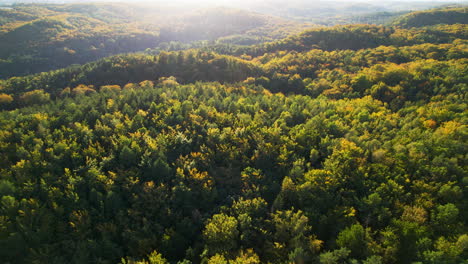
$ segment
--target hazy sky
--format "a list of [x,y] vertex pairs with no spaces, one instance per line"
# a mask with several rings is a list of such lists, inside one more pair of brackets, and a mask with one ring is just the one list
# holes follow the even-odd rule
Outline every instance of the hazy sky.
[[286,4],[290,2],[301,2],[305,3],[316,2],[325,2],[329,1],[336,2],[372,2],[376,3],[393,2],[439,2],[464,3],[468,2],[468,0],[0,0],[0,3],[23,2],[31,3],[32,2],[38,3],[43,2],[73,2],[77,3],[82,2],[161,2],[169,4],[172,3],[189,3],[194,4],[199,3],[222,4],[234,4],[236,5],[241,2],[254,4],[258,3],[273,2],[282,2]]
[[[258,10],[259,8],[266,7],[274,8],[278,10],[285,7],[293,7],[297,8],[306,7],[313,7],[328,2],[340,2],[347,3],[348,5],[356,3],[366,3],[377,6],[393,9],[398,5],[398,9],[405,9],[405,5],[407,4],[409,9],[410,8],[423,5],[428,6],[436,6],[440,4],[449,3],[468,4],[468,0],[0,0],[0,4],[25,3],[69,3],[102,2],[120,2],[158,4],[174,6],[189,6],[193,7],[198,6],[202,7],[211,6],[227,6],[241,8],[254,9]],[[396,3],[396,5],[392,7],[392,3]]]

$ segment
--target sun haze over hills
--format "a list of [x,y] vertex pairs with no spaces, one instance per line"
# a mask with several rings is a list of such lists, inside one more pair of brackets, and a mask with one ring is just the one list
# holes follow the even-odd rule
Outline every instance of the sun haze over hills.
[[287,1],[268,0],[262,1],[23,1],[0,1],[0,263],[245,264],[461,264],[468,260],[468,132],[468,13],[465,1]]

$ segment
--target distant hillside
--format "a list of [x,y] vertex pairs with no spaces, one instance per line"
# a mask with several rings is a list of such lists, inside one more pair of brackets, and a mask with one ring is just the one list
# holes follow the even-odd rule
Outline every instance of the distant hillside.
[[2,27],[2,28],[7,24],[13,22],[30,21],[35,19],[39,17],[26,13],[22,12],[18,10],[6,9],[0,9],[0,27]]
[[105,57],[121,53],[135,52],[157,47],[162,43],[173,41],[180,41],[188,43],[193,41],[208,40],[213,41],[219,38],[224,38],[224,42],[254,44],[279,39],[299,32],[313,25],[300,23],[237,9],[217,8],[193,10],[152,5],[146,6],[123,4],[100,4],[36,5],[18,5],[8,9],[0,10],[0,78],[25,75],[66,67],[73,64],[81,64]]
[[59,70],[21,77],[14,77],[0,83],[0,90],[12,94],[35,89],[43,89],[48,92],[57,95],[66,87],[74,87],[81,84],[98,86],[110,84],[124,85],[128,83],[139,82],[146,80],[156,80],[161,77],[175,76],[179,82],[185,83],[200,81],[238,82],[259,74],[259,67],[247,61],[238,58],[193,50],[168,53],[163,52],[157,56],[152,56],[140,54],[114,56],[80,66],[74,66]]
[[328,21],[329,24],[370,24],[383,25],[387,25],[402,15],[410,12],[408,11],[403,11],[393,12],[381,11],[383,12],[364,13],[366,14],[348,15],[331,17]]
[[41,45],[45,42],[49,43],[55,41],[64,40],[72,38],[82,37],[107,31],[108,32],[112,30],[110,27],[101,21],[78,15],[62,14],[64,15],[49,16],[33,20],[19,25],[15,28],[0,35],[0,56],[6,56],[16,49],[26,49]]
[[305,29],[314,26],[311,24],[303,24],[296,22],[252,12],[246,12],[245,10],[221,8],[208,8],[182,13],[169,18],[165,21],[161,21],[160,24],[164,31],[160,34],[168,33],[167,39],[183,41],[201,40],[205,39],[212,40],[222,37],[239,34],[246,36],[259,37],[268,40],[278,39],[299,33]]
[[[240,7],[255,11],[300,21],[305,21],[322,25],[332,26],[334,25],[354,23],[380,23],[383,19],[382,15],[385,16],[391,13],[422,10],[437,7],[446,4],[466,2],[466,0],[429,1],[407,1],[391,0],[387,1],[343,0],[312,1],[310,0],[290,0],[286,2],[281,0],[267,0],[259,1],[239,0],[237,1],[224,1],[231,3],[227,4],[238,8]],[[362,17],[361,21],[353,20],[357,17]],[[375,17],[376,13],[381,15]]]
[[398,26],[404,28],[419,27],[435,25],[440,24],[449,24],[449,25],[458,23],[463,24],[468,21],[468,7],[462,7],[458,8],[436,9],[431,10],[415,12],[404,15],[393,22],[393,25]]
[[[160,77],[175,76],[182,83],[198,81],[241,81],[249,77],[258,77],[263,74],[272,77],[274,73],[269,73],[269,65],[265,71],[245,60],[254,57],[264,63],[281,65],[277,61],[270,63],[268,54],[282,52],[300,52],[327,51],[334,52],[326,56],[334,56],[339,51],[347,52],[358,50],[372,49],[381,46],[401,47],[401,50],[408,50],[404,46],[426,43],[449,43],[457,39],[468,39],[466,25],[437,26],[430,29],[417,29],[410,30],[379,26],[367,25],[354,25],[310,30],[280,41],[263,44],[229,49],[229,45],[221,44],[196,50],[164,53],[157,55],[145,55],[139,54],[111,57],[81,66],[76,66],[50,72],[18,78],[16,77],[7,80],[3,85],[4,92],[13,93],[37,89],[43,89],[54,94],[68,86],[72,87],[81,84],[90,84],[99,85],[114,84],[123,85],[130,82],[138,82],[149,79],[156,79]],[[456,45],[450,53],[446,51],[453,58],[459,58],[467,55],[454,55],[459,53],[466,54],[466,45]],[[47,20],[49,24],[53,24],[63,31],[72,30],[73,26],[63,21]],[[407,61],[404,54],[400,54],[392,60],[401,63]],[[315,76],[316,72],[309,69],[300,74],[304,76]],[[288,86],[287,81],[273,90],[283,89]],[[75,54],[71,50],[61,50],[71,57]],[[238,56],[239,58],[218,55],[213,52]],[[304,64],[318,66],[318,61],[312,62],[304,62]],[[291,69],[300,68],[302,63],[298,62]],[[327,60],[323,65],[334,65],[332,61]],[[35,44],[25,40],[22,45]],[[340,63],[346,63],[344,57]],[[26,27],[33,27],[37,22]],[[292,66],[284,66],[286,70]],[[60,57],[65,58],[65,54]],[[362,66],[367,64],[358,64]]]
[[[302,93],[316,96],[322,94],[335,98],[351,97],[363,92],[370,93],[371,86],[383,81],[392,86],[401,81],[400,88],[404,88],[409,101],[417,98],[426,100],[433,95],[457,89],[454,85],[461,85],[466,79],[466,69],[457,69],[458,65],[464,65],[468,56],[467,41],[459,39],[447,44],[424,44],[398,47],[394,46],[381,46],[373,48],[355,50],[347,49],[329,51],[317,49],[301,51],[292,50],[273,51],[249,60],[245,54],[239,57],[222,55],[202,49],[173,52],[162,52],[157,55],[131,54],[114,56],[80,66],[74,66],[54,71],[21,77],[14,77],[0,82],[0,92],[19,99],[23,93],[35,90],[42,90],[57,98],[68,87],[72,89],[81,85],[92,85],[92,89],[107,85],[115,85],[124,86],[130,83],[139,83],[145,80],[157,81],[172,76],[181,84],[203,81],[216,81],[224,83],[245,82],[260,85],[274,92],[295,93]],[[359,75],[374,77],[364,81],[360,79],[358,87],[347,77]],[[393,73],[401,71],[411,71],[411,82],[407,74]],[[426,64],[438,70],[424,71]],[[383,65],[387,67],[367,69],[373,65]],[[394,97],[386,96],[384,100],[393,101]],[[397,69],[394,65],[406,65]],[[442,83],[438,82],[442,77],[446,79]],[[428,87],[423,90],[414,87]],[[443,87],[438,90],[433,89],[438,86]],[[416,60],[425,62],[411,63]]]
[[218,44],[207,48],[222,54],[239,55],[244,54],[255,57],[271,52],[284,51],[294,51],[299,52],[317,49],[329,51],[336,50],[357,50],[377,47],[382,45],[405,46],[426,43],[449,43],[457,39],[468,39],[468,27],[466,24],[448,25],[441,25],[424,28],[420,28],[402,29],[389,26],[371,25],[362,24],[360,25],[352,25],[316,28],[307,30],[299,34],[290,36],[284,39],[247,47]]
[[0,35],[0,78],[29,74],[65,67],[74,64],[80,64],[118,53],[133,52],[157,45],[160,41],[159,34],[145,31],[130,26],[124,27],[114,26],[99,20],[76,14],[69,14],[65,13],[53,16],[46,16],[27,22],[17,23],[15,28],[10,29]]

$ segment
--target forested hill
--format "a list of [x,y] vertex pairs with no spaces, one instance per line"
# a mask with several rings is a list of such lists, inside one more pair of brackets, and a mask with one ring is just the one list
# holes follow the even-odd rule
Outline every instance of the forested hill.
[[[441,26],[430,30],[420,29],[409,30],[369,25],[358,25],[356,26],[339,26],[308,31],[281,41],[253,46],[240,47],[223,45],[204,48],[200,50],[193,50],[173,52],[163,52],[157,55],[130,54],[111,57],[81,66],[76,66],[24,77],[15,77],[0,82],[2,92],[18,98],[25,92],[41,89],[56,96],[66,87],[75,87],[81,84],[99,86],[111,84],[123,85],[134,82],[139,82],[150,79],[155,80],[161,77],[175,76],[181,83],[204,81],[236,82],[245,80],[249,77],[257,78],[259,84],[264,76],[269,81],[263,85],[276,91],[288,92],[292,90],[304,93],[306,85],[287,81],[297,73],[301,78],[316,78],[322,71],[342,69],[355,75],[361,70],[378,63],[393,63],[400,64],[423,59],[436,59],[440,61],[449,61],[455,59],[462,59],[466,57],[466,25]],[[239,57],[228,55],[220,55],[215,52],[237,55],[243,54]],[[411,45],[418,43],[426,44]]]
[[[111,56],[87,63],[25,76],[14,76],[0,81],[0,263],[195,264],[466,264],[468,257],[468,41],[466,24],[444,24],[406,28],[395,26],[355,25],[311,29],[276,41],[245,46],[228,44],[229,40],[243,40],[247,36],[264,38],[263,34],[284,34],[273,31],[262,32],[262,28],[279,29],[261,20],[267,16],[215,9],[213,17],[201,10],[184,17],[171,34],[195,30],[189,25],[208,25],[217,20],[230,21],[225,11],[247,20],[231,26],[214,25],[202,34],[234,34],[214,43],[180,43],[179,48],[201,45],[197,48],[167,52],[161,47],[144,52]],[[72,56],[87,56],[76,47],[95,39],[107,44],[96,46],[99,56],[131,48],[124,40],[139,41],[150,36],[160,40],[164,30],[156,29],[157,24],[127,23],[126,18],[140,15],[145,22],[152,11],[97,4],[89,5],[21,5],[2,13],[0,38],[17,38],[17,45],[1,41],[6,48],[31,47],[32,52],[15,51],[2,65],[25,65],[41,60],[45,63],[60,59],[53,54],[40,53],[49,47],[64,49]],[[21,70],[5,67],[10,70],[5,76],[20,74]]]
[[404,15],[393,22],[393,25],[398,26],[405,28],[429,26],[439,24],[466,24],[466,21],[468,21],[468,11],[467,7],[459,7],[457,8],[451,8],[437,9],[422,11],[415,12]]
[[258,66],[250,62],[235,57],[190,50],[167,53],[162,53],[157,56],[153,56],[140,54],[115,56],[81,66],[72,67],[25,77],[14,77],[2,82],[2,91],[7,93],[20,95],[22,91],[29,91],[37,89],[42,89],[57,96],[65,87],[74,87],[82,84],[98,86],[110,84],[124,85],[130,82],[140,82],[146,80],[154,80],[163,77],[176,76],[180,82],[185,83],[200,81],[238,82],[252,76],[259,76],[261,72]]
[[297,33],[312,25],[282,19],[237,9],[218,8],[187,10],[181,8],[150,6],[146,8],[137,5],[121,4],[71,4],[69,5],[17,5],[10,9],[0,9],[0,78],[31,74],[61,68],[75,64],[81,64],[115,54],[139,51],[157,47],[163,43],[174,41],[190,42],[200,40],[215,40],[222,37],[230,37],[230,41],[257,43],[281,38]]
[[27,75],[61,68],[76,64],[82,64],[115,54],[142,51],[149,49],[162,49],[170,42],[177,41],[187,45],[195,41],[207,40],[219,44],[223,49],[215,50],[220,53],[226,53],[226,46],[252,45],[269,42],[270,43],[250,49],[245,46],[234,55],[242,55],[242,52],[254,56],[279,50],[292,49],[303,51],[313,48],[319,48],[324,50],[373,48],[382,45],[411,45],[421,43],[442,43],[449,42],[455,38],[465,38],[468,31],[465,24],[459,24],[457,30],[446,31],[440,26],[422,28],[418,27],[443,23],[447,24],[462,23],[466,20],[465,8],[440,9],[412,13],[403,16],[393,24],[398,27],[413,28],[406,30],[369,25],[328,28],[318,28],[313,24],[295,21],[232,8],[212,8],[196,9],[159,5],[133,5],[121,3],[88,3],[86,4],[67,4],[63,5],[29,4],[15,5],[8,9],[0,9],[0,78]]
[[311,49],[332,50],[356,50],[368,48],[374,48],[382,45],[387,46],[405,46],[426,43],[446,43],[451,42],[456,39],[468,39],[468,29],[466,24],[461,24],[450,27],[438,26],[431,28],[398,29],[393,27],[372,25],[359,25],[339,26],[307,30],[300,34],[291,36],[285,39],[256,46],[251,49],[241,50],[253,55],[260,55],[266,52],[272,52],[284,50],[306,51]]

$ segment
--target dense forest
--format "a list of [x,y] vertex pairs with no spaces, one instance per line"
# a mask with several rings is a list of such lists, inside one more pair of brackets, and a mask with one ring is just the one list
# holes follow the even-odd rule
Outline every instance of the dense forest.
[[[168,29],[161,18],[152,24],[147,22],[157,8],[145,10],[138,4],[129,9],[123,4],[45,5],[18,5],[0,12],[0,123],[0,263],[243,264],[308,264],[468,264],[468,31],[464,7],[434,9],[403,14],[386,25],[359,24],[303,29],[312,25],[240,10],[220,8],[189,11]],[[95,46],[92,52],[77,47]]]
[[418,27],[434,25],[441,24],[445,24],[466,23],[468,20],[468,13],[466,7],[459,7],[457,8],[452,8],[436,9],[424,11],[414,12],[403,16],[397,19],[394,24],[401,27]]

